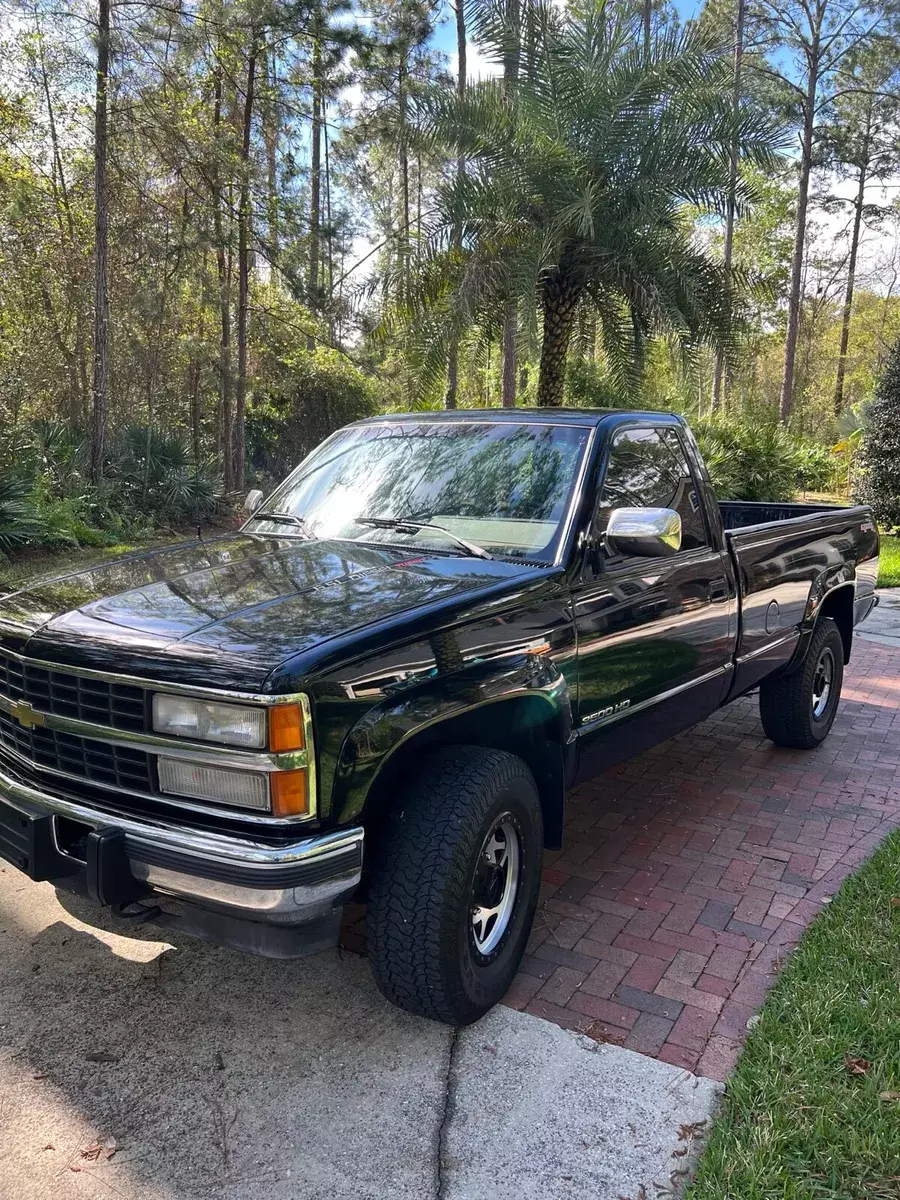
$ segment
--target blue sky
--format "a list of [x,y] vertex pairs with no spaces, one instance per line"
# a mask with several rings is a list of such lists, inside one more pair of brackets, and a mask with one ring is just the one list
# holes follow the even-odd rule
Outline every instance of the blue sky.
[[[455,62],[456,47],[455,18],[453,9],[448,2],[441,5],[441,21],[436,30],[433,40],[435,47],[444,53]],[[703,5],[696,0],[674,0],[672,5],[681,18],[688,18],[695,15]]]
[[[888,223],[881,231],[866,231],[860,250],[860,276],[878,291],[882,286],[880,261],[896,245],[897,229]],[[447,56],[451,71],[456,71],[456,46],[455,11],[448,0],[442,0],[441,17],[432,40],[434,46]],[[849,221],[847,210],[826,216],[815,204],[811,222],[820,228],[825,239],[844,236]],[[847,198],[855,190],[854,181],[822,180],[816,179],[813,192],[822,191]],[[900,181],[890,180],[885,187],[871,186],[869,200],[881,205],[890,204],[900,189]],[[665,0],[683,20],[695,16],[703,6],[701,0]],[[487,73],[486,66],[477,49],[470,41],[467,53],[470,78]],[[789,64],[784,62],[783,67],[789,68]]]

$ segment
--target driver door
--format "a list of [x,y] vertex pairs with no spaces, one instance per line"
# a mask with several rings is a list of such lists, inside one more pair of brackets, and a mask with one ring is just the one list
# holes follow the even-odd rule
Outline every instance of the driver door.
[[[578,730],[581,749],[579,774],[590,775],[657,742],[711,714],[724,694],[731,663],[736,605],[725,547],[713,544],[698,484],[676,428],[642,426],[620,429],[615,433],[583,563],[580,583],[572,590],[578,655]],[[670,557],[656,558],[619,554],[603,537],[611,510],[622,507],[660,507],[678,510],[682,520],[682,548]]]

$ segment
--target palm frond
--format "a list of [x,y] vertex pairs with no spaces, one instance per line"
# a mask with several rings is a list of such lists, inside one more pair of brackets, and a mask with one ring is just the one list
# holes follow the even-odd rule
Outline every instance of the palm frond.
[[405,289],[389,320],[406,331],[407,345],[427,386],[436,387],[449,346],[474,323],[486,338],[498,334],[511,297],[527,297],[525,311],[533,315],[556,294],[569,296],[566,320],[574,319],[570,297],[586,297],[596,310],[610,373],[625,386],[636,377],[647,337],[671,335],[689,357],[704,343],[733,348],[744,311],[738,295],[746,281],[725,269],[694,236],[696,217],[718,218],[728,209],[733,153],[756,169],[739,173],[734,200],[740,212],[755,201],[754,181],[777,167],[784,136],[771,115],[747,100],[734,110],[730,53],[696,22],[665,25],[645,56],[633,12],[605,0],[577,0],[563,8],[552,0],[521,0],[519,26],[511,28],[508,5],[501,0],[472,0],[466,11],[484,53],[499,62],[514,49],[519,57],[515,83],[496,79],[472,83],[461,95],[442,88],[421,97],[416,119],[423,138],[466,160],[466,171],[448,176],[435,191],[433,211],[424,231],[419,278]]

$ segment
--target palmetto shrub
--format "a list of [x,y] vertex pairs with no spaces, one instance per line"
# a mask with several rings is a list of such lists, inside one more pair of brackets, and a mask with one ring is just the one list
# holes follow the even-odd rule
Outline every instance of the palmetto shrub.
[[0,472],[0,554],[7,553],[31,542],[40,541],[43,531],[43,526],[28,498],[28,484],[9,471]]
[[765,420],[741,421],[721,417],[694,420],[693,426],[719,499],[789,501],[802,489],[814,490],[828,485],[832,477],[833,457],[828,449],[813,443],[800,442],[781,425]]
[[133,513],[173,522],[207,519],[216,513],[222,502],[222,487],[216,471],[208,464],[194,465],[189,441],[180,432],[131,424],[124,428],[112,444],[106,488],[114,494],[119,493],[127,508]]

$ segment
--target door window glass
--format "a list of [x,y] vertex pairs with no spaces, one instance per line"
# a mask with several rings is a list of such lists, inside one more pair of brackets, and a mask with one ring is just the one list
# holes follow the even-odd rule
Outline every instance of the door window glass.
[[680,514],[682,521],[682,550],[695,549],[709,544],[701,502],[695,481],[678,436],[674,429],[641,428],[624,430],[616,435],[612,446],[595,519],[594,535],[604,534],[611,511],[615,508],[656,507],[673,509]]

